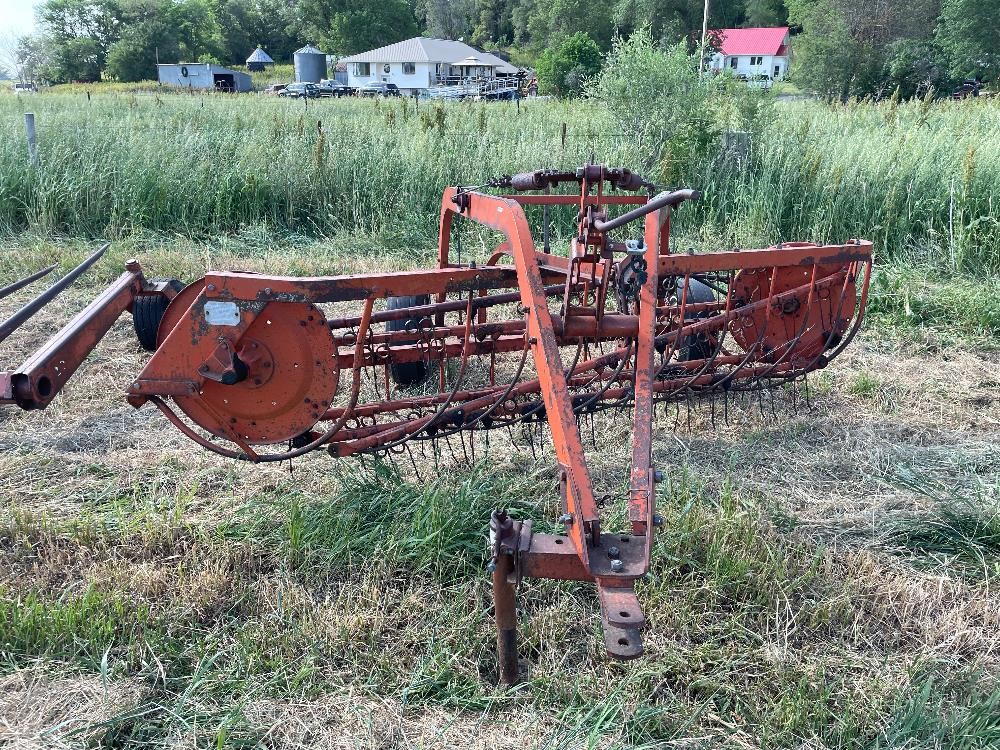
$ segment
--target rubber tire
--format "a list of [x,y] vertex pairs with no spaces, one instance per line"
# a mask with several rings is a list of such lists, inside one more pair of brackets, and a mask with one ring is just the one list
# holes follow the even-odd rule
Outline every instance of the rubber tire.
[[[153,295],[144,295],[134,298],[132,312],[134,329],[138,340],[143,349],[149,352],[155,352],[157,347],[157,335],[160,323],[170,300],[164,295],[157,294]],[[175,292],[179,292],[186,286],[180,281],[175,279],[153,278],[152,283],[166,282]]]
[[[679,344],[673,356],[676,361],[683,362],[710,358],[714,350],[706,334],[697,334],[684,338]],[[686,304],[695,304],[716,301],[713,290],[705,284],[692,277],[686,299]],[[685,312],[685,320],[694,320],[707,317],[712,313],[708,311],[697,313]],[[657,350],[661,355],[667,350],[668,344],[657,344]],[[678,298],[683,294],[683,288],[677,292]]]
[[[414,386],[426,381],[428,374],[428,368],[426,362],[409,362],[390,365],[390,375],[394,383],[401,386]],[[418,296],[390,297],[387,301],[387,310],[396,310],[416,306],[430,304],[430,295],[420,295]],[[386,330],[390,332],[403,331],[419,324],[419,318],[410,318],[386,322]],[[407,341],[402,343],[409,344],[417,342]]]

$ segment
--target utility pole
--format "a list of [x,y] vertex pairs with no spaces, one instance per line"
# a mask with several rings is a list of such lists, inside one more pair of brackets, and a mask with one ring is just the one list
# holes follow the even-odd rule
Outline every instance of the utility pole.
[[707,30],[709,11],[709,4],[710,0],[705,0],[704,6],[703,21],[701,40],[700,54],[699,73],[703,75],[705,64],[705,48],[707,36]]

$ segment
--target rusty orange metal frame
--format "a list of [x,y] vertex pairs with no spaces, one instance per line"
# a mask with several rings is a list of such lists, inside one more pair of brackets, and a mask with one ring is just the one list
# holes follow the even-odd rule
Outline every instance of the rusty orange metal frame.
[[[441,205],[437,268],[416,271],[306,278],[214,271],[176,293],[172,286],[146,280],[138,263],[130,260],[126,272],[18,369],[0,373],[0,403],[35,409],[48,405],[120,315],[156,298],[164,311],[155,331],[156,351],[127,388],[126,397],[136,408],[151,402],[181,431],[209,451],[247,462],[283,461],[322,449],[336,457],[399,452],[408,444],[520,424],[547,423],[558,468],[564,534],[533,533],[530,519],[516,520],[498,508],[490,520],[490,554],[501,678],[512,683],[518,676],[515,589],[524,576],[591,582],[597,587],[608,655],[622,660],[640,656],[645,618],[633,586],[649,569],[660,473],[652,463],[652,424],[657,404],[796,381],[824,366],[848,345],[861,324],[867,299],[872,247],[860,239],[837,245],[787,243],[763,250],[673,254],[670,247],[671,211],[698,195],[691,190],[643,194],[607,192],[652,190],[651,184],[629,171],[586,164],[575,172],[539,171],[502,179],[497,185],[515,190],[505,196],[457,187],[445,189]],[[612,408],[631,410],[633,425],[627,493],[627,529],[609,530],[602,526],[602,500],[595,492],[580,428],[580,418]],[[578,226],[564,256],[536,243],[525,206],[576,208]],[[484,266],[451,262],[451,238],[462,222],[495,231],[502,239]],[[102,250],[0,326],[2,340],[99,258]],[[392,384],[391,369],[405,367],[425,376],[438,364],[438,391],[418,396]],[[474,357],[489,361],[487,382],[470,382],[468,362]],[[39,279],[49,268],[0,290],[0,299]],[[557,188],[572,183],[576,192],[526,195],[519,191]],[[357,312],[332,316],[328,303],[355,303]],[[614,239],[621,229],[642,225],[634,236]],[[407,298],[404,305],[377,307],[386,298]],[[457,374],[447,383],[448,361],[457,361]]]

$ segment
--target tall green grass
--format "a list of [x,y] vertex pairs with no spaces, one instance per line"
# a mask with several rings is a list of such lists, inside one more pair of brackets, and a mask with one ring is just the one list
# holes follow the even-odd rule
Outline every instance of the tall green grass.
[[[480,184],[502,174],[542,167],[571,167],[592,156],[609,164],[636,165],[649,160],[598,104],[546,102],[455,104],[344,100],[303,103],[257,95],[95,94],[90,100],[82,93],[47,93],[31,98],[0,95],[0,232],[120,237],[138,229],[202,237],[252,226],[322,236],[342,232],[371,234],[398,245],[433,241],[442,188],[449,184]],[[731,159],[717,152],[683,166],[680,180],[705,191],[701,204],[681,210],[678,225],[696,244],[742,246],[792,240],[840,241],[855,236],[874,240],[881,260],[928,262],[939,267],[976,272],[1000,272],[1000,102],[993,99],[962,102],[827,105],[813,102],[779,102],[753,139],[747,159]],[[24,142],[23,112],[28,107],[37,114],[41,167],[32,169]]]

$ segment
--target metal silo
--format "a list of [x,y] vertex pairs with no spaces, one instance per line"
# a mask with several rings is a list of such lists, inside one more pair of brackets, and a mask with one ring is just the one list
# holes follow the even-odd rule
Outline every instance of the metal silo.
[[326,55],[314,46],[307,45],[293,53],[295,78],[297,82],[306,82],[317,83],[327,77]]

